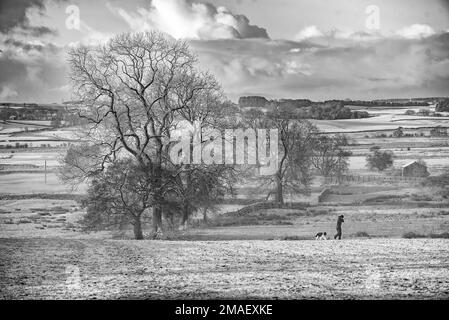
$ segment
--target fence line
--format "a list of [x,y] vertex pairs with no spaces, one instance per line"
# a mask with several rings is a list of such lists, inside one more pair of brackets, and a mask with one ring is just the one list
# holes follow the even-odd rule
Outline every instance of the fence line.
[[326,183],[333,184],[338,184],[346,182],[404,182],[419,182],[426,178],[420,177],[398,176],[390,176],[368,175],[355,175],[345,175],[338,177],[330,177],[326,179]]

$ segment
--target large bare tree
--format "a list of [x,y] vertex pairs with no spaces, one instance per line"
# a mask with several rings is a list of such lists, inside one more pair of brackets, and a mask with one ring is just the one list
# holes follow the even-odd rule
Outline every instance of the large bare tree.
[[[195,67],[196,58],[191,52],[186,42],[176,40],[160,32],[132,33],[117,35],[105,45],[92,47],[83,46],[72,49],[68,55],[75,98],[78,102],[79,116],[88,122],[84,129],[85,148],[78,147],[71,151],[65,159],[63,169],[66,180],[85,180],[93,177],[115,161],[125,156],[131,156],[145,172],[153,190],[150,201],[153,212],[153,230],[155,234],[162,226],[162,211],[165,189],[164,173],[167,167],[172,167],[168,154],[171,133],[176,126],[180,117],[196,102],[202,97],[219,95],[220,87],[211,75],[197,71]],[[207,101],[203,102],[198,108],[208,108]],[[173,171],[173,178],[180,173]]]

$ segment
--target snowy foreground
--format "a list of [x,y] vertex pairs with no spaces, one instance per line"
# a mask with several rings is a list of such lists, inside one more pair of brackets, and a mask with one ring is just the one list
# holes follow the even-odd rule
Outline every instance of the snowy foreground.
[[449,241],[433,239],[359,239],[336,241],[219,241],[213,242],[191,241],[152,241],[41,239],[0,239],[0,298],[29,299],[40,299],[44,298],[119,299],[238,298],[311,299],[318,298],[333,299],[398,298],[403,299],[416,298],[449,299]]

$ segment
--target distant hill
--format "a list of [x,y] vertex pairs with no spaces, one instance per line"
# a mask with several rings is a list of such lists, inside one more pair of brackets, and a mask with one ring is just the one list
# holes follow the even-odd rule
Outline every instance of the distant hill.
[[268,103],[269,102],[265,97],[259,96],[244,96],[239,98],[238,104],[240,107],[247,108],[252,108],[265,107]]

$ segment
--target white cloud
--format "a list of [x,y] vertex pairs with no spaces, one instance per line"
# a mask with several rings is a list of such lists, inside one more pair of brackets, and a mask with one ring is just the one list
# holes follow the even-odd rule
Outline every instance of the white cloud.
[[306,27],[297,33],[295,37],[296,40],[301,41],[306,40],[311,38],[324,37],[324,33],[314,25],[312,25],[307,27]]
[[396,34],[404,38],[409,39],[415,39],[424,38],[435,34],[435,32],[433,28],[428,25],[424,24],[413,24],[413,25],[406,27],[403,28],[397,31],[396,30]]
[[314,25],[311,25],[299,31],[295,36],[295,40],[299,41],[310,40],[319,40],[321,39],[326,41],[337,40],[360,41],[368,41],[381,39],[383,36],[376,31],[356,31],[349,29],[335,29],[324,31]]
[[4,100],[7,99],[18,96],[18,95],[17,91],[14,90],[9,88],[8,86],[5,86],[1,89],[0,94],[0,99]]
[[200,3],[184,0],[153,0],[149,9],[143,8],[138,8],[137,12],[129,12],[121,8],[109,5],[109,9],[124,19],[133,31],[147,31],[155,29],[165,32],[178,39],[182,38],[208,40],[215,39],[258,38],[268,38],[266,30],[257,26],[250,24],[248,18],[243,15],[234,14],[225,7],[215,7],[214,5],[206,3]]
[[349,29],[335,29],[324,31],[314,25],[306,27],[298,32],[295,37],[295,40],[299,41],[310,40],[325,40],[329,45],[329,41],[333,41],[338,40],[358,42],[366,41],[370,41],[391,38],[419,39],[428,37],[437,33],[428,25],[424,24],[414,24],[387,34],[383,34],[377,31],[370,31],[364,30],[360,31],[356,31]]

